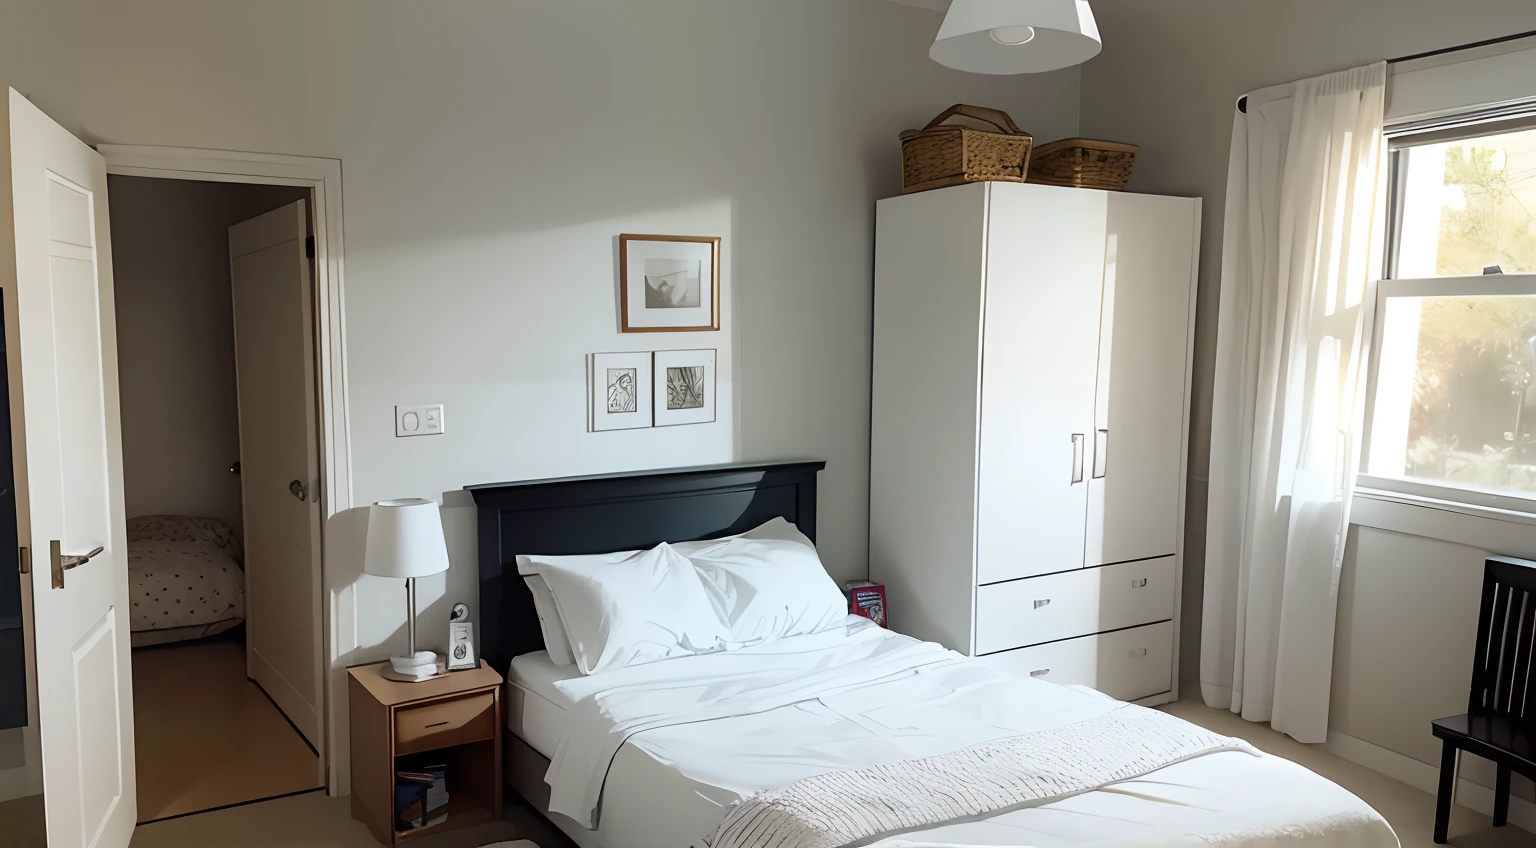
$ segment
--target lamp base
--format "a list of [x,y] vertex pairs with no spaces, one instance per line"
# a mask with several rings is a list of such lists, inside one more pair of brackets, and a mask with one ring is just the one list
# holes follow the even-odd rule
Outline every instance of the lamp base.
[[436,653],[428,651],[419,651],[411,655],[391,657],[389,669],[381,669],[381,673],[390,679],[405,682],[420,682],[437,676],[438,670]]

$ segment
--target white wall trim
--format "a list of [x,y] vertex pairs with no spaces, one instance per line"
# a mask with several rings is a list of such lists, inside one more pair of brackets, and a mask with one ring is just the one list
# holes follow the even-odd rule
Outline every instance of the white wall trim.
[[[102,144],[97,148],[106,160],[108,174],[221,182],[306,186],[314,191],[317,310],[322,469],[322,572],[335,547],[330,532],[333,518],[353,506],[345,337],[343,211],[340,159],[173,147]],[[355,617],[339,603],[328,578],[322,578],[325,591],[320,606],[321,632],[320,660],[316,665],[323,712],[320,752],[321,767],[330,796],[350,793],[350,771],[347,767],[345,724],[338,726],[339,707],[344,703],[345,670],[336,671],[340,657],[356,648]]]
[[[1324,749],[1344,759],[1375,771],[1433,795],[1438,792],[1439,768],[1374,744],[1330,729]],[[1456,804],[1489,816],[1493,813],[1493,789],[1463,778],[1458,779],[1455,800]],[[1536,833],[1536,804],[1517,797],[1511,797],[1508,823]],[[1451,827],[1452,837],[1459,835],[1454,812]]]

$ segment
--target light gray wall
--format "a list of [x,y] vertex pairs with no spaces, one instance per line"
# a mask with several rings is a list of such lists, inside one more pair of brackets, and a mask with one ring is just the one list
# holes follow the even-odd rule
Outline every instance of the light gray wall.
[[[347,283],[345,310],[354,502],[413,496],[449,499],[451,573],[420,584],[424,645],[444,643],[448,606],[475,595],[473,512],[458,492],[464,484],[705,462],[810,456],[828,460],[820,491],[819,541],[835,578],[863,577],[867,567],[868,431],[874,201],[900,192],[898,135],[958,101],[1000,106],[1042,139],[1075,134],[1079,94],[1077,69],[1022,80],[973,76],[941,68],[926,57],[940,18],[932,11],[875,0],[442,0],[265,0],[261,3],[194,0],[10,0],[0,29],[0,78],[88,142],[187,146],[333,157],[343,161]],[[624,231],[723,236],[724,331],[708,334],[625,336],[616,332],[615,238]],[[591,352],[717,347],[723,405],[716,425],[588,435],[584,357]],[[338,629],[361,644],[332,668],[389,656],[406,642],[398,583],[360,575],[361,522],[350,516],[327,527],[343,554],[326,563]],[[445,435],[396,440],[392,408],[399,403],[445,403]]]
[[1198,196],[1205,198],[1195,352],[1194,401],[1186,538],[1181,675],[1186,683],[1198,674],[1211,408],[1226,176],[1235,99],[1248,91],[1351,67],[1536,29],[1536,9],[1529,0],[1479,0],[1449,4],[1440,0],[1294,0],[1281,3],[1228,2],[1224,0],[1096,0],[1093,4],[1106,47],[1102,54],[1082,67],[1081,132],[1086,136],[1138,143],[1142,150],[1130,188],[1141,192]]
[[309,196],[309,189],[116,176],[108,178],[116,307],[127,515],[176,514],[216,517],[238,530],[242,526],[240,478],[227,470],[240,455],[232,308],[227,236],[228,226]]

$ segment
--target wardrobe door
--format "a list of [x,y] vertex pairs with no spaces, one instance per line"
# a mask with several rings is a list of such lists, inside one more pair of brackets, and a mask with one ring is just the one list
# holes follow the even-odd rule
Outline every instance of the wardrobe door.
[[1089,566],[1175,554],[1179,546],[1188,400],[1191,311],[1199,227],[1200,202],[1194,199],[1137,195],[1109,196],[1103,296],[1104,300],[1084,559]]
[[1107,204],[1106,193],[1035,185],[991,183],[984,321],[981,432],[978,480],[977,581],[984,584],[1082,567],[1087,500]]

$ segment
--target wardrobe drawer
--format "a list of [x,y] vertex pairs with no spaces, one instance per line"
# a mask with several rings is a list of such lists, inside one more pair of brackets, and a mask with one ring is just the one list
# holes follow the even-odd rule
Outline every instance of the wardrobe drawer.
[[1171,691],[1172,676],[1173,622],[1162,623],[1020,649],[983,657],[979,661],[1003,671],[1056,683],[1085,685],[1122,701],[1132,701]]
[[495,694],[491,692],[481,692],[414,706],[398,707],[395,711],[395,755],[400,756],[421,751],[492,739],[497,733],[496,721]]
[[1034,578],[978,587],[976,607],[976,653],[984,654],[1171,619],[1174,613],[1175,557],[1168,557],[1089,569],[1081,569]]

